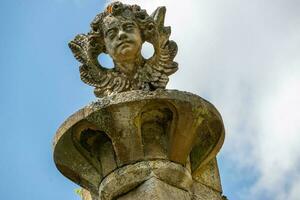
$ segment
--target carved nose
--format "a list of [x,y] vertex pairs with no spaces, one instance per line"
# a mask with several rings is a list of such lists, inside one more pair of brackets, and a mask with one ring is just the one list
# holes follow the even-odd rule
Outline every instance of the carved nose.
[[124,39],[127,37],[126,33],[124,31],[120,30],[118,36],[119,40],[123,40]]

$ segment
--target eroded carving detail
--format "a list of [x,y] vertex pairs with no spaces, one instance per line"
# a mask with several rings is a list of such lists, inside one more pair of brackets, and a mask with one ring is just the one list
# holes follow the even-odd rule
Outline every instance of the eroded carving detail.
[[[94,93],[97,97],[101,97],[120,92],[131,90],[141,90],[152,91],[158,88],[165,88],[168,82],[168,76],[176,72],[178,68],[178,64],[173,60],[177,52],[177,46],[174,41],[168,40],[172,29],[164,26],[164,20],[166,11],[165,7],[159,7],[149,16],[146,11],[135,5],[128,5],[118,2],[114,2],[108,6],[106,10],[95,17],[91,24],[91,31],[86,34],[79,34],[68,44],[76,59],[81,62],[80,73],[82,81],[87,84],[95,87]],[[110,55],[114,62],[114,69],[109,69],[103,68],[98,61],[98,56],[102,53],[106,53]],[[143,58],[141,54],[141,50],[143,42],[148,42],[152,44],[154,48],[154,55],[148,59]]]
[[141,125],[140,123],[145,157],[154,157],[163,159],[167,159],[168,143],[168,137],[170,133],[170,128],[173,118],[173,112],[167,107],[162,104],[154,105],[149,106],[142,112],[140,117],[141,119]]

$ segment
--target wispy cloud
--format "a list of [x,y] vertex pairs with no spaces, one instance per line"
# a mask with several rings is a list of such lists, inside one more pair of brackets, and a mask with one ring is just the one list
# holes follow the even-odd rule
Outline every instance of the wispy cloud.
[[[256,175],[253,182],[247,184],[246,189],[239,192],[231,192],[236,199],[248,199],[297,200],[300,195],[300,136],[300,55],[300,16],[299,12],[300,2],[291,0],[261,1],[257,0],[249,1],[206,1],[186,0],[182,2],[167,0],[124,0],[123,3],[138,4],[150,12],[158,6],[163,5],[167,6],[166,24],[172,26],[172,37],[178,44],[180,50],[176,59],[179,63],[180,70],[171,79],[168,87],[194,92],[210,100],[220,111],[224,119],[227,133],[222,155],[230,162],[235,163],[231,173],[235,176],[250,168],[243,176],[252,176]],[[227,181],[236,181],[232,179],[223,181],[225,186]]]

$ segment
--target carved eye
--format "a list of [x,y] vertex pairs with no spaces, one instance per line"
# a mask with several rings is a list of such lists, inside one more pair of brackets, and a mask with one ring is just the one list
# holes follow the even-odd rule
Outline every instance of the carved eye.
[[116,30],[115,29],[111,29],[105,34],[111,39],[113,39],[116,35]]
[[134,25],[132,24],[125,24],[127,25],[123,25],[125,26],[123,27],[125,31],[129,31],[133,29],[134,27]]

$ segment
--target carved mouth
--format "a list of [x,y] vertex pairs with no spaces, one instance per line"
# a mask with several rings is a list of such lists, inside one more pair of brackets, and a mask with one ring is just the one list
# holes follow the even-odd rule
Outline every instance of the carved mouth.
[[126,41],[122,41],[116,45],[118,46],[116,47],[120,47],[121,45],[128,44],[132,44],[133,42],[134,41],[127,40]]

